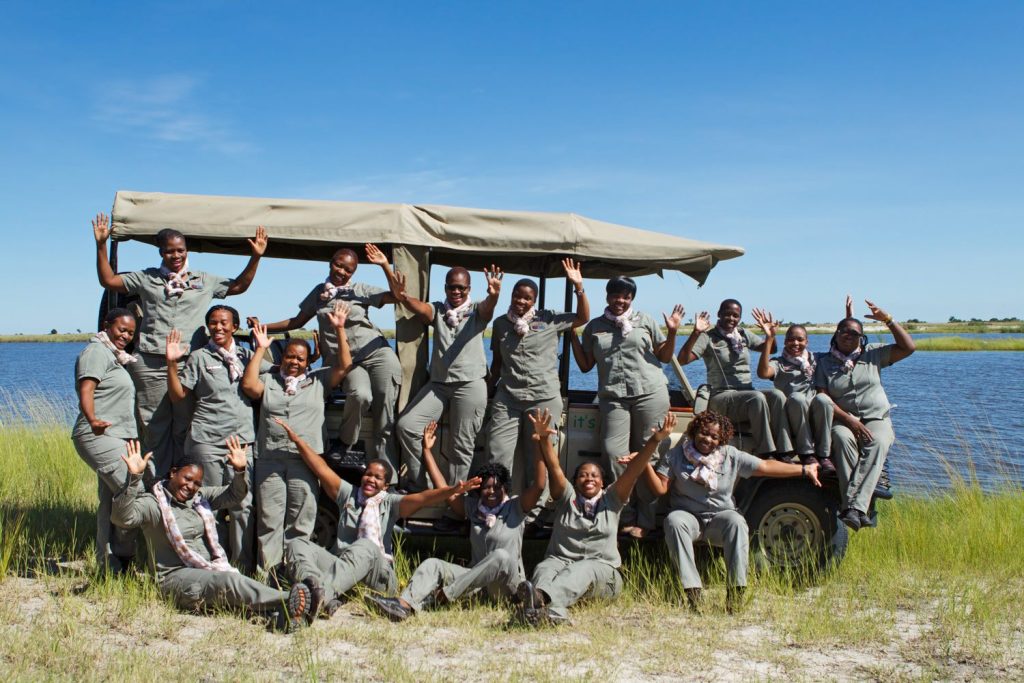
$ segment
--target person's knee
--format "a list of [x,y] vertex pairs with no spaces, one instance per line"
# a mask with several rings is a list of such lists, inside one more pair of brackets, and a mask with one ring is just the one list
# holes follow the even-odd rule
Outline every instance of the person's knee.
[[737,512],[733,511],[722,513],[723,532],[723,536],[727,539],[731,540],[740,539],[745,543],[749,533],[747,522],[743,516]]
[[666,536],[670,536],[682,540],[687,540],[692,539],[695,531],[699,531],[699,527],[694,517],[685,511],[677,510],[668,514],[664,519],[663,526]]
[[499,548],[491,552],[490,556],[492,560],[499,568],[502,572],[510,575],[517,570],[517,563],[510,552],[503,549]]
[[810,405],[811,399],[804,393],[795,392],[786,399],[786,404],[787,408],[805,409]]
[[834,411],[834,402],[826,395],[828,394],[820,393],[814,395],[810,403],[815,410],[821,410],[828,414],[832,414]]

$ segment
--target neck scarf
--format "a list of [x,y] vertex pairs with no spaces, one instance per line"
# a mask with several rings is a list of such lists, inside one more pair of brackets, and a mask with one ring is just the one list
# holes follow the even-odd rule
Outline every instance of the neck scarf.
[[323,301],[328,301],[339,295],[349,295],[352,293],[353,289],[351,285],[334,285],[329,276],[324,284],[324,288],[320,295],[320,299]]
[[104,330],[96,334],[93,339],[101,343],[110,350],[114,354],[116,362],[123,366],[136,361],[134,357],[122,349],[119,349],[110,339]]
[[801,355],[796,356],[792,356],[784,351],[782,355],[784,360],[799,367],[803,372],[807,378],[813,377],[815,370],[815,359],[806,348]]
[[702,484],[710,491],[716,491],[718,486],[717,471],[723,463],[725,455],[721,447],[717,448],[708,455],[704,455],[696,449],[691,441],[687,441],[684,445],[684,454],[688,461],[696,466],[689,479]]
[[505,503],[510,499],[504,492],[502,498],[497,505],[492,508],[485,506],[481,500],[478,503],[476,514],[488,529],[493,527],[497,520],[497,514]]
[[386,491],[381,491],[367,499],[360,489],[357,493],[357,501],[363,509],[358,522],[357,539],[367,538],[376,545],[386,560],[392,563],[393,557],[386,552],[383,542],[380,520],[380,507],[387,495]]
[[844,374],[852,371],[856,361],[862,352],[862,349],[859,347],[848,355],[842,353],[837,347],[833,345],[830,351],[831,355],[842,363],[842,369]]
[[284,390],[286,395],[295,395],[297,392],[300,385],[307,377],[306,373],[303,373],[297,376],[289,376],[284,374],[283,370],[279,370],[279,374],[284,383]]
[[242,377],[245,368],[241,360],[237,354],[236,346],[233,339],[232,339],[229,347],[225,348],[217,344],[212,340],[205,347],[219,357],[227,367],[230,382],[238,381]]
[[593,497],[588,499],[581,494],[577,494],[576,502],[578,507],[582,512],[584,517],[590,520],[595,519],[598,505],[604,494],[604,490],[602,490]]
[[171,270],[161,263],[159,271],[161,275],[166,281],[164,286],[166,297],[176,297],[181,295],[187,290],[192,288],[188,281],[189,267],[187,256],[185,262],[180,270],[176,272]]
[[734,328],[732,332],[728,333],[719,325],[716,328],[721,336],[727,341],[732,352],[738,355],[742,353],[744,346],[744,341],[743,337],[737,328]]
[[606,307],[603,314],[605,318],[615,323],[620,330],[623,337],[627,337],[633,330],[633,325],[630,323],[633,316],[633,310],[631,306],[624,313],[618,316],[614,315],[608,307]]
[[213,562],[208,561],[190,548],[183,537],[177,524],[176,518],[167,498],[169,490],[165,492],[166,483],[162,481],[153,486],[152,492],[157,501],[166,535],[171,545],[182,562],[188,567],[219,572],[239,573],[228,563],[225,552],[218,540],[215,518],[207,501],[197,491],[192,502],[192,507],[202,519],[206,542],[211,551]]
[[446,299],[445,304],[445,311],[443,315],[445,322],[449,328],[456,328],[470,313],[471,302],[468,298],[463,304],[457,307],[453,307]]
[[522,317],[515,314],[511,306],[510,306],[506,315],[511,323],[513,323],[516,334],[521,337],[525,336],[529,332],[530,324],[536,316],[537,312],[535,307],[532,306]]

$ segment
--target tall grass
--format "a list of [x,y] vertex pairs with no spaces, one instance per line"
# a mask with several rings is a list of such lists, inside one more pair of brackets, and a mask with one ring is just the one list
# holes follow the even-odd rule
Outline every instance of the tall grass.
[[945,337],[922,338],[915,340],[917,350],[922,351],[1024,351],[1024,338],[1015,338],[986,339],[951,336]]

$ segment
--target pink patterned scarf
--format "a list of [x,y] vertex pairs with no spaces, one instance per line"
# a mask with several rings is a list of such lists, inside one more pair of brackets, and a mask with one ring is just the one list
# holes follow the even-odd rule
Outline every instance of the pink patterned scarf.
[[738,355],[742,353],[744,346],[744,338],[737,328],[734,328],[732,332],[727,333],[719,324],[716,328],[721,336],[727,341],[732,352]]
[[207,344],[206,348],[219,357],[227,367],[230,382],[235,382],[239,380],[244,373],[244,366],[237,354],[236,346],[233,339],[232,339],[229,347],[225,348],[217,344],[212,340]]
[[110,339],[105,331],[101,331],[94,335],[93,340],[100,342],[114,354],[116,362],[123,366],[137,361],[133,356],[122,349],[118,348]]
[[705,486],[710,491],[716,491],[718,485],[717,476],[725,457],[723,450],[720,446],[707,455],[700,453],[694,446],[692,441],[687,440],[683,448],[684,454],[689,462],[696,466],[689,479]]
[[453,307],[446,299],[445,304],[445,310],[443,317],[445,322],[449,328],[456,328],[470,314],[470,310],[472,303],[468,298],[463,304],[457,307]]
[[161,263],[159,271],[161,275],[166,281],[164,286],[166,297],[176,297],[181,295],[187,290],[193,288],[188,281],[189,267],[187,256],[185,262],[180,270],[176,272],[171,270]]
[[815,358],[806,348],[801,355],[796,356],[792,356],[783,351],[783,358],[791,364],[798,366],[803,372],[807,378],[813,377],[815,370]]
[[387,553],[383,541],[383,534],[380,522],[380,506],[384,501],[387,495],[387,491],[381,491],[367,499],[360,489],[357,493],[357,502],[363,508],[359,519],[357,534],[358,539],[367,538],[377,546],[386,560],[393,562],[393,556]]
[[284,384],[284,393],[291,396],[296,394],[301,384],[307,377],[306,372],[297,376],[288,376],[279,370],[279,374]]
[[478,518],[482,521],[487,528],[492,528],[497,520],[497,514],[505,503],[509,501],[507,494],[503,494],[501,501],[497,505],[492,508],[485,506],[482,501],[478,502],[476,513]]
[[511,323],[513,323],[516,334],[521,337],[525,336],[529,332],[530,324],[536,316],[537,312],[536,308],[532,306],[522,317],[515,314],[512,307],[510,306],[506,315]]
[[596,517],[597,507],[605,492],[602,490],[592,498],[586,498],[580,494],[577,494],[576,501],[577,506],[582,512],[585,518],[592,520]]
[[862,349],[859,347],[849,355],[844,354],[834,346],[832,346],[830,352],[833,357],[839,360],[842,364],[843,373],[848,373],[853,370],[856,361],[862,353]]
[[620,330],[623,337],[627,337],[634,329],[630,319],[635,315],[631,306],[622,314],[617,316],[612,313],[608,307],[606,307],[603,314],[605,318],[613,322]]
[[219,543],[214,515],[207,501],[197,492],[191,501],[192,508],[201,517],[204,527],[204,535],[213,559],[211,563],[189,547],[179,529],[175,515],[167,499],[169,491],[165,491],[166,482],[162,481],[153,486],[152,492],[158,504],[164,527],[168,540],[178,556],[187,567],[219,572],[239,573],[228,563],[225,551]]
[[320,295],[320,299],[323,301],[328,301],[334,298],[338,295],[347,295],[352,293],[353,289],[352,285],[334,285],[329,276],[324,284],[324,288]]

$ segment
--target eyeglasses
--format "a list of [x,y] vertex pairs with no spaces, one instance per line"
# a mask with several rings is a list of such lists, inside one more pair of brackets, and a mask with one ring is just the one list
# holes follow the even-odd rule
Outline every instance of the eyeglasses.
[[464,292],[469,290],[469,286],[465,285],[451,284],[445,284],[445,289],[450,291],[459,292]]

